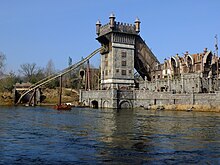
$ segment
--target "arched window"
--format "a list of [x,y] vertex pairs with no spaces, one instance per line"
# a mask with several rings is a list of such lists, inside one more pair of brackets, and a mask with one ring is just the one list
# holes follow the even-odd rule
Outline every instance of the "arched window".
[[193,61],[192,57],[188,56],[187,57],[187,61],[188,69],[188,73],[192,73],[193,71]]

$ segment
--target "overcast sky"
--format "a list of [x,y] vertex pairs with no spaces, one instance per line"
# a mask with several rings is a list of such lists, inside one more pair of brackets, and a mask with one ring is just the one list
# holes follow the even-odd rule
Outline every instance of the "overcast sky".
[[[141,22],[141,30],[140,34],[156,56],[161,61],[177,53],[180,55],[186,51],[190,53],[195,53],[202,52],[205,47],[214,52],[215,37],[216,33],[220,39],[220,0],[93,0],[4,0],[0,0],[0,51],[6,55],[6,70],[16,72],[22,63],[35,63],[41,67],[45,67],[48,61],[52,58],[56,69],[63,69],[68,66],[68,57],[70,57],[76,62],[85,57],[100,46],[96,39],[95,24],[98,19],[105,25],[109,20],[109,15],[113,12],[116,17],[116,22],[133,23],[138,16]],[[91,61],[94,66],[99,66],[100,55],[96,55]]]

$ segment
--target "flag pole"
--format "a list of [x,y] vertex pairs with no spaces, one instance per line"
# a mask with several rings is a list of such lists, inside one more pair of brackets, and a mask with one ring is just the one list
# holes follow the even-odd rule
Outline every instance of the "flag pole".
[[215,38],[215,48],[217,59],[217,80],[219,77],[219,65],[218,52],[218,38],[216,33]]

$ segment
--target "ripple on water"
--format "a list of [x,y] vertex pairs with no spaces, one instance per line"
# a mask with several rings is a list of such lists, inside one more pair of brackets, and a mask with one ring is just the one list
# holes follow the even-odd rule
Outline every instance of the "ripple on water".
[[160,111],[162,112],[139,110],[123,110],[119,111],[107,109],[96,109],[84,108],[86,109],[75,108],[71,111],[66,112],[53,110],[49,107],[0,107],[0,164],[219,164],[220,146],[220,115],[215,113],[198,113],[174,112]]

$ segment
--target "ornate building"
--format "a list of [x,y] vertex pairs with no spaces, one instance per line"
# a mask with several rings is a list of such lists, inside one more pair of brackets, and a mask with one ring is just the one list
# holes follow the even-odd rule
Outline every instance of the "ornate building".
[[174,56],[173,56],[169,59],[165,59],[163,64],[159,64],[155,66],[151,73],[152,76],[152,80],[159,79],[168,78],[177,78],[181,76],[182,74],[195,73],[200,74],[201,77],[207,77],[205,78],[212,76],[216,77],[217,75],[217,62],[218,58],[209,51],[208,51],[206,47],[202,53],[193,54],[189,54],[189,52],[186,52],[183,57],[179,56],[178,54]]
[[182,56],[180,56],[177,54],[168,59],[164,59],[164,63],[156,65],[154,69],[151,70],[152,81],[147,81],[144,85],[141,83],[140,87],[146,89],[156,91],[169,91],[185,93],[185,92],[189,93],[194,92],[202,93],[203,92],[211,92],[215,91],[219,89],[219,83],[217,77],[219,77],[218,70],[218,57],[209,50],[206,47],[203,52],[194,54],[187,52]]
[[[129,24],[115,21],[115,17],[112,13],[109,18],[109,22],[102,26],[99,20],[96,24],[96,29],[97,39],[101,45],[102,48],[100,52],[101,56],[101,82],[99,90],[80,90],[80,101],[83,105],[95,107],[110,108],[126,108],[147,107],[151,105],[191,104],[201,104],[213,106],[214,105],[220,105],[220,97],[219,87],[220,83],[218,77],[218,58],[210,51],[206,49],[201,53],[193,54],[186,52],[183,56],[175,55],[168,59],[165,59],[163,64],[160,63],[140,35],[140,23],[139,19],[135,19],[135,24]],[[136,77],[134,73],[135,69],[139,74],[141,79]],[[209,92],[209,94],[205,94],[203,93]]]

